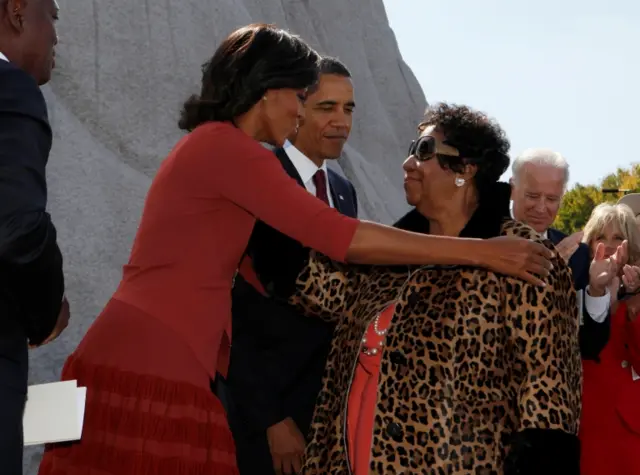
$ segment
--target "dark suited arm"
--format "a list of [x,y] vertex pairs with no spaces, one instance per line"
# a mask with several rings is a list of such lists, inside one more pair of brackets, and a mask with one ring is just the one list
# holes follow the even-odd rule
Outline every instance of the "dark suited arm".
[[[589,283],[589,272],[591,261],[591,254],[588,246],[582,243],[569,261],[569,265],[572,270],[575,290],[582,294],[582,322],[579,332],[579,340],[582,359],[598,361],[599,354],[606,345],[609,339],[610,333],[610,307],[609,303],[610,299],[606,296],[603,300],[607,302],[607,307],[601,307],[598,301],[602,298],[589,298],[586,294],[586,289]],[[596,313],[597,321],[591,315],[588,310],[589,308]],[[606,318],[602,320],[602,310],[606,310]]]
[[263,274],[259,276],[269,295],[282,302],[286,302],[295,307],[303,314],[310,317],[318,317],[330,323],[335,323],[351,316],[351,311],[358,298],[359,289],[369,273],[370,266],[339,263],[315,251],[310,251],[308,262],[300,264],[300,271],[296,278],[278,276],[276,279],[265,279]]
[[285,419],[286,414],[282,405],[282,392],[285,383],[281,381],[278,365],[272,362],[272,355],[265,351],[261,353],[261,361],[245,360],[256,357],[254,351],[245,351],[245,349],[259,347],[262,336],[240,327],[248,326],[259,328],[282,311],[282,304],[263,295],[240,275],[236,277],[233,292],[232,308],[234,325],[239,325],[233,333],[233,340],[228,384],[233,402],[239,409],[244,418],[243,424],[248,431],[258,433]]
[[358,204],[357,193],[355,188],[351,182],[349,182],[349,184],[351,188],[355,213],[354,217],[358,217]]
[[518,422],[516,430],[508,444],[508,455],[505,461],[504,475],[579,475],[579,442],[577,435],[580,412],[581,380],[581,361],[578,349],[578,327],[579,323],[576,297],[570,272],[565,263],[556,257],[553,271],[547,279],[545,289],[526,284],[519,292],[513,292],[516,283],[507,285],[503,290],[508,311],[508,334],[512,344],[515,373],[522,379],[518,397]]
[[23,114],[10,108],[4,109],[4,96],[0,93],[0,270],[3,287],[11,306],[11,311],[25,319],[22,323],[32,344],[41,343],[53,331],[60,309],[64,291],[64,280],[62,270],[62,257],[56,241],[56,232],[46,208],[47,195],[45,169],[50,143],[50,131],[44,124],[27,113]]
[[579,341],[582,358],[586,360],[590,360],[599,361],[599,355],[609,341],[611,326],[611,310],[610,305],[607,311],[607,315],[603,322],[596,322],[591,316],[587,310],[586,305],[582,304],[582,317],[583,323],[580,327],[579,334]]

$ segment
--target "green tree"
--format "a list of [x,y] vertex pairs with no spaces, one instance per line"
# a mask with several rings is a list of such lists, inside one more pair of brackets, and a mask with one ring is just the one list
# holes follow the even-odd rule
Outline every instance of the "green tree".
[[570,234],[578,230],[582,229],[588,220],[593,209],[598,204],[604,201],[604,196],[598,187],[592,185],[586,186],[578,184],[565,194],[557,218],[553,226],[566,233]]
[[593,185],[584,186],[577,183],[572,189],[566,192],[554,226],[564,232],[569,234],[582,229],[588,220],[594,207],[603,202],[615,202],[625,193],[603,193],[602,190],[610,189],[625,190],[629,192],[640,192],[640,164],[634,164],[628,169],[620,168],[614,173],[607,176],[600,182],[599,186]]

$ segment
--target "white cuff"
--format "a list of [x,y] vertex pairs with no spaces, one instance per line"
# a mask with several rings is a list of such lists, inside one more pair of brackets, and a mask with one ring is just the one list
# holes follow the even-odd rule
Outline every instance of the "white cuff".
[[596,297],[592,296],[588,294],[589,286],[586,286],[584,293],[584,303],[586,311],[593,320],[598,323],[604,322],[609,312],[610,298],[610,293],[607,288],[604,296]]

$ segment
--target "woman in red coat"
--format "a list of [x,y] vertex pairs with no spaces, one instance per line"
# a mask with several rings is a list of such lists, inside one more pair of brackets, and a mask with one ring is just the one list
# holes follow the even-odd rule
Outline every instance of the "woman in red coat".
[[[640,372],[640,321],[638,314],[640,307],[640,294],[627,299],[617,300],[622,279],[623,288],[637,287],[639,268],[626,264],[621,271],[621,278],[616,280],[609,290],[612,296],[612,314],[610,340],[600,355],[600,361],[583,361],[583,404],[580,430],[581,450],[581,475],[640,475]],[[632,211],[625,205],[603,204],[595,208],[585,228],[584,239],[594,253],[599,252],[608,257],[626,239],[629,247],[629,262],[637,263],[640,258],[640,235]]]
[[139,229],[119,288],[72,355],[67,359],[62,376],[88,388],[83,436],[78,442],[48,446],[39,475],[236,475],[234,444],[220,403],[209,388],[218,368],[224,372],[224,338],[230,323],[230,297],[233,278],[257,218],[336,260],[375,264],[392,263],[475,264],[540,283],[529,271],[547,276],[551,253],[543,246],[524,240],[503,239],[490,241],[449,239],[419,235],[344,217],[298,186],[285,172],[274,154],[260,145],[260,141],[279,147],[296,128],[307,88],[317,80],[318,55],[300,39],[270,25],[251,25],[230,34],[203,69],[202,92],[186,102],[180,126],[190,133],[180,141],[160,167],[148,193]]

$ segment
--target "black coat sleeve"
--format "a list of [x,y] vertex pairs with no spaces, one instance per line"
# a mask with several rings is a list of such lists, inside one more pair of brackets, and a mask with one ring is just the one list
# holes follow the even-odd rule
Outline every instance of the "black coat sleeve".
[[[606,319],[602,322],[597,322],[591,317],[586,308],[586,303],[582,304],[582,324],[579,330],[579,342],[582,359],[589,360],[599,361],[599,355],[609,341],[611,321],[610,314],[611,309],[609,307]],[[590,251],[585,244],[581,244],[577,251],[572,257],[569,263],[573,273],[574,284],[577,291],[585,293],[589,282],[589,272],[591,261]]]
[[527,429],[516,434],[510,445],[510,450],[506,459],[504,469],[504,475],[580,475],[580,443],[577,436],[560,430]]
[[236,278],[232,295],[232,310],[234,326],[228,382],[233,400],[243,417],[244,430],[250,433],[262,433],[273,425],[285,419],[289,414],[283,406],[282,397],[286,377],[291,369],[277,358],[273,351],[261,345],[261,339],[271,338],[271,335],[263,335],[259,330],[268,322],[277,317],[277,313],[282,311],[282,305],[263,295],[239,275]]
[[4,299],[8,299],[11,313],[18,318],[32,344],[41,343],[53,330],[59,313],[64,292],[64,282],[62,266],[62,256],[56,241],[56,230],[46,209],[47,193],[45,169],[51,144],[51,132],[46,119],[46,106],[40,90],[30,77],[16,69],[3,69],[0,75],[0,175],[0,270],[5,287]]
[[349,182],[350,187],[352,192],[353,201],[355,213],[354,217],[357,217],[358,215],[358,202],[357,193],[355,188],[351,182]]
[[585,305],[583,305],[583,323],[580,327],[579,334],[579,342],[582,359],[589,360],[599,361],[599,355],[609,341],[611,326],[611,308],[609,307],[606,319],[602,322],[596,322],[587,311]]

